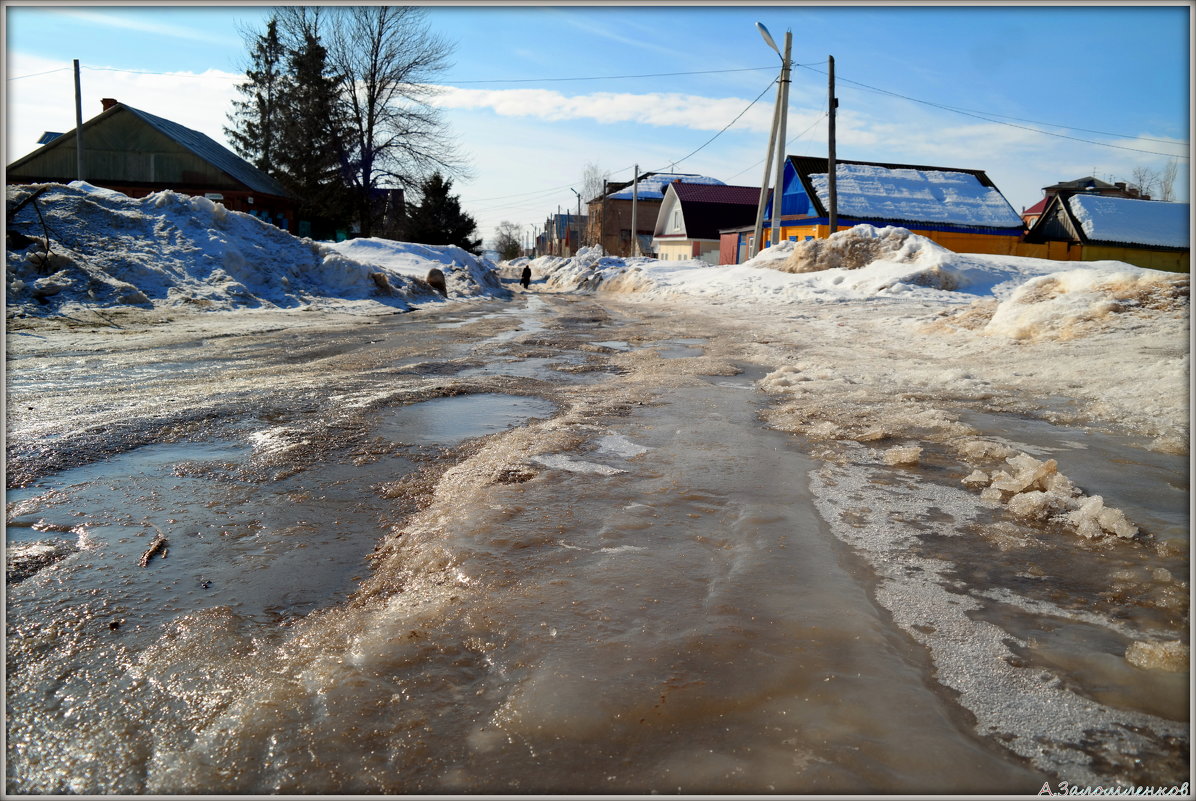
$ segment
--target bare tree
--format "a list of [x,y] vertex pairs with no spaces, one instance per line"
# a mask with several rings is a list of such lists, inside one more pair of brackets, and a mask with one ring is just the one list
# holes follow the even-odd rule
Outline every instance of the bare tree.
[[[583,202],[587,204],[601,197],[603,193],[608,175],[597,163],[590,162],[586,164],[583,174],[581,195]],[[584,239],[584,245],[593,245],[599,242],[601,227],[601,209],[591,208],[586,212],[588,217]]]
[[424,8],[379,5],[375,6],[335,6],[324,9],[329,16],[325,29],[331,65],[342,79],[350,131],[347,144],[346,171],[357,198],[362,235],[370,236],[377,216],[373,201],[374,191],[386,183],[410,189],[435,172],[468,176],[437,108],[430,103],[438,90],[430,82],[447,67],[452,45],[429,32]]
[[510,260],[520,256],[523,249],[520,239],[522,231],[521,225],[508,221],[501,221],[495,229],[494,249],[499,253],[500,260]]
[[1175,195],[1174,184],[1178,174],[1179,166],[1177,159],[1171,159],[1163,169],[1159,178],[1159,200],[1169,202],[1175,200]]
[[1141,194],[1145,197],[1153,196],[1155,194],[1157,185],[1159,180],[1159,174],[1151,168],[1143,165],[1139,165],[1134,167],[1131,174],[1131,180],[1133,184],[1137,186]]

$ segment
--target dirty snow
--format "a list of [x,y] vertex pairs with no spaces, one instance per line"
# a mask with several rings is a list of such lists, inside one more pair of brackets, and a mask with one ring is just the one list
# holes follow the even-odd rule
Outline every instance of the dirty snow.
[[[419,304],[444,300],[424,280],[432,267],[444,271],[450,299],[504,294],[492,264],[457,248],[390,243],[384,248],[372,241],[356,246],[337,247],[294,236],[251,215],[232,211],[208,199],[163,191],[138,200],[78,181],[67,185],[55,185],[9,220],[8,226],[33,239],[32,244],[6,249],[7,312],[35,316],[68,313],[71,309],[128,306],[151,309],[219,311],[237,309],[358,308],[370,311],[404,310]],[[7,187],[9,207],[30,194],[31,187]]]
[[[861,225],[840,232],[825,242],[781,242],[744,264],[712,266],[697,260],[674,262],[604,256],[600,249],[584,249],[573,258],[543,257],[528,262],[550,289],[604,291],[635,299],[708,306],[716,313],[754,322],[761,331],[789,336],[797,348],[787,368],[796,371],[784,393],[820,392],[837,397],[871,388],[880,404],[904,391],[981,399],[1000,389],[1018,396],[1027,408],[1040,409],[1042,399],[1069,399],[1068,418],[1079,423],[1096,421],[1158,440],[1158,448],[1186,453],[1189,422],[1188,399],[1189,275],[1140,268],[1117,261],[1067,262],[1021,257],[955,253],[904,229]],[[820,423],[827,433],[847,429],[874,412],[862,406],[853,419],[832,416]]]

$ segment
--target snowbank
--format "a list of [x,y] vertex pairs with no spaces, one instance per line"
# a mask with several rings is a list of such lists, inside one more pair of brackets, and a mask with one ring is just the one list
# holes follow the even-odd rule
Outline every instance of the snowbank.
[[742,265],[711,266],[697,260],[681,262],[611,257],[589,248],[572,258],[545,257],[529,262],[550,287],[562,290],[617,292],[676,305],[709,304],[746,323],[753,338],[785,342],[789,350],[766,390],[779,394],[781,427],[820,439],[885,437],[905,429],[918,410],[891,403],[895,397],[917,397],[982,404],[992,397],[1027,412],[1049,403],[1051,416],[1066,413],[1073,422],[1100,420],[1154,440],[1160,450],[1186,453],[1188,424],[1189,277],[1115,262],[1065,262],[1022,257],[954,253],[902,228],[860,225],[821,241],[783,242]]
[[450,297],[473,297],[504,293],[495,264],[457,246],[432,246],[375,238],[358,238],[326,246],[331,249],[358,262],[381,268],[391,274],[426,280],[430,269],[439,269],[444,274]]
[[[6,253],[7,310],[34,316],[58,312],[75,305],[161,307],[213,310],[366,303],[399,309],[442,299],[424,279],[432,268],[441,269],[449,280],[449,298],[505,294],[491,265],[457,248],[431,248],[394,242],[389,250],[377,246],[340,249],[292,235],[253,216],[228,210],[210,199],[163,191],[138,200],[81,182],[53,185],[8,223],[31,240],[11,245]],[[7,187],[10,208],[38,187]]]
[[956,253],[904,228],[859,225],[822,240],[778,243],[741,265],[711,266],[699,260],[669,262],[604,256],[600,248],[583,248],[574,258],[541,257],[528,263],[554,288],[632,292],[660,298],[684,295],[719,298],[751,305],[898,299],[955,307],[983,301],[982,313],[971,309],[972,321],[957,327],[982,330],[983,335],[1023,339],[1039,336],[1066,337],[1081,333],[1077,321],[1099,321],[1110,314],[1129,311],[1186,312],[1189,276],[1146,269],[1112,261],[1075,263],[1032,258]]

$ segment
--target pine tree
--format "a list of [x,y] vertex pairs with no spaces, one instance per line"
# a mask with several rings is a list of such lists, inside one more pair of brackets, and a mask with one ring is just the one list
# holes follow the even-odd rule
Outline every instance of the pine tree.
[[482,243],[480,238],[473,238],[476,233],[477,225],[475,219],[461,210],[459,197],[451,195],[452,181],[438,172],[420,182],[421,199],[418,204],[408,206],[403,235],[405,241],[429,245],[455,245],[474,253],[480,253]]
[[287,74],[281,95],[282,120],[275,162],[279,180],[300,199],[299,216],[312,222],[314,237],[326,239],[337,226],[345,224],[352,214],[343,173],[343,129],[338,94],[338,80],[328,72],[327,53],[315,32],[309,31],[289,54]]
[[268,22],[266,32],[254,38],[251,53],[251,62],[246,72],[246,81],[237,87],[245,99],[233,101],[234,111],[228,115],[230,124],[224,130],[235,150],[260,169],[270,174],[275,172],[275,158],[281,117],[280,97],[284,80],[286,50],[279,36],[277,20],[273,18]]

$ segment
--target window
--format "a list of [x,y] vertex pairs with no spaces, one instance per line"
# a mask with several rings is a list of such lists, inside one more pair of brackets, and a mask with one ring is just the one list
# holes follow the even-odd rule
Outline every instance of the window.
[[680,209],[675,209],[673,212],[673,230],[678,232],[682,231],[682,226],[681,213]]

